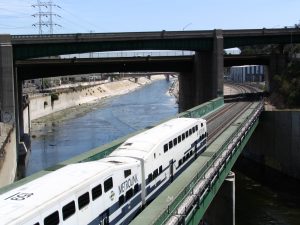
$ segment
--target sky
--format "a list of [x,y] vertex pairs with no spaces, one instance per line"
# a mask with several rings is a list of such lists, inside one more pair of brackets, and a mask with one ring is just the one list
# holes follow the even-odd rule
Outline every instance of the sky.
[[[118,32],[155,31],[205,30],[220,29],[281,28],[287,26],[293,26],[299,23],[300,17],[300,0],[188,0],[84,0],[52,0],[54,4],[60,7],[54,6],[52,12],[60,16],[53,16],[54,23],[61,26],[53,26],[54,33],[82,33],[93,32],[97,33]],[[38,23],[38,17],[31,16],[38,13],[38,8],[31,6],[37,4],[37,0],[0,0],[0,33],[15,34],[39,34],[39,29],[32,24]],[[43,33],[49,33],[49,27],[43,27]],[[48,18],[45,17],[42,19],[47,22]],[[47,3],[50,0],[40,0]],[[44,6],[43,11],[48,10]]]

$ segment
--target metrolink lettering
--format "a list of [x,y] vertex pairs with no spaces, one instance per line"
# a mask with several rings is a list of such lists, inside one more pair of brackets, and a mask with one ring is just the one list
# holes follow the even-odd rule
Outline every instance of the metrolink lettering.
[[134,184],[138,182],[137,175],[136,175],[132,176],[132,177],[128,179],[120,185],[119,185],[118,189],[119,187],[119,194],[121,194],[128,189],[131,188]]

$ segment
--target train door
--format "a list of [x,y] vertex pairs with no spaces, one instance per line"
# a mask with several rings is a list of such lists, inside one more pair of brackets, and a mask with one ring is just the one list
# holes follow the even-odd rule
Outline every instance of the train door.
[[108,225],[109,223],[109,210],[107,210],[100,215],[99,216],[99,225]]
[[197,151],[197,141],[195,141],[194,144],[194,152],[195,160],[196,160],[198,156]]
[[174,166],[173,168],[174,163],[173,159],[171,160],[170,160],[169,164],[170,172],[169,170],[170,174],[170,182],[173,182],[174,176]]

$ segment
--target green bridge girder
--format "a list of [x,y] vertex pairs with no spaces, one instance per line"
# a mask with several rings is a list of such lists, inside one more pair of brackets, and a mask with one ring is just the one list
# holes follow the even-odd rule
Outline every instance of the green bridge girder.
[[237,150],[231,155],[230,160],[225,165],[223,170],[218,172],[220,173],[218,175],[219,179],[215,181],[211,187],[211,191],[205,195],[203,197],[202,201],[199,201],[199,203],[198,208],[197,208],[192,212],[189,215],[186,219],[186,224],[189,225],[198,225],[200,221],[203,217],[205,213],[224,181],[228,175],[235,163],[241,153],[249,140],[257,126],[258,126],[259,120],[257,120],[250,129],[245,138],[237,148]]
[[[14,60],[22,60],[32,58],[70,54],[92,52],[118,51],[129,50],[180,50],[203,51],[209,51],[213,50],[214,36],[217,30],[209,31],[172,31],[150,32],[114,33],[96,33],[44,35],[13,35],[12,38]],[[283,29],[266,29],[232,30],[222,30],[224,44],[224,48],[230,48],[250,45],[269,44],[283,44],[300,43],[300,29],[296,28],[285,28]]]
[[[261,107],[260,103],[256,102],[247,110],[220,135],[213,143],[209,145],[205,152],[200,155],[177,179],[173,181],[172,185],[168,186],[154,201],[129,224],[132,225],[137,225],[141,224],[148,225],[164,225],[177,211],[178,206],[191,194],[193,189],[200,180],[202,180],[205,175],[206,171],[208,171],[218,158],[226,149],[236,135],[241,132],[243,125],[245,125],[252,116],[253,113]],[[217,178],[210,186],[208,191],[203,193],[198,199],[198,205],[191,211],[186,212],[184,218],[185,224],[192,225],[198,225],[204,214],[214,198],[226,177],[235,163],[258,124],[260,118],[257,118],[234,150],[229,156],[225,163],[217,173]],[[198,117],[194,110],[193,114],[186,115],[184,116]]]

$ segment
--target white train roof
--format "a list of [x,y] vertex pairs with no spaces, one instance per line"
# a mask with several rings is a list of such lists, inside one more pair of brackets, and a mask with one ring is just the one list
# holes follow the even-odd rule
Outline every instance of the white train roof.
[[[112,167],[112,163],[95,161],[96,162],[91,162],[68,165],[58,170],[43,176],[19,187],[4,194],[0,195],[0,212],[1,224],[5,224],[16,220],[24,215],[28,215],[38,209],[42,209],[45,203],[55,202],[55,200],[68,191],[77,189],[87,181],[91,180],[99,175],[100,170],[104,180],[112,168],[116,169],[117,165]],[[20,193],[30,194],[31,196],[22,200],[10,200],[11,196],[17,195],[15,194]]]
[[108,156],[129,156],[141,158],[145,158],[154,148],[158,144],[162,142],[167,141],[175,134],[181,132],[186,129],[191,128],[197,121],[206,122],[202,119],[188,118],[177,118],[168,121],[148,130],[134,136],[130,138]]

